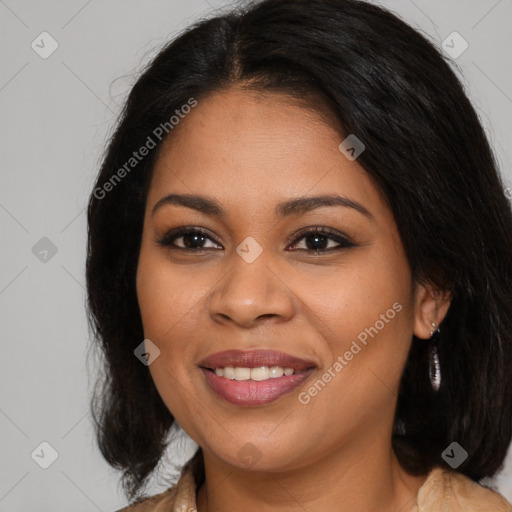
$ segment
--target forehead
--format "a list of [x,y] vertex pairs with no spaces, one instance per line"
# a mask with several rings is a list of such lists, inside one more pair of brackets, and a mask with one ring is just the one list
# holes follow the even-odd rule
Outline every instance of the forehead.
[[364,169],[355,161],[348,160],[337,148],[344,138],[333,119],[330,123],[325,114],[303,106],[288,95],[233,89],[216,93],[199,100],[197,106],[181,120],[164,143],[155,166],[148,201],[149,205],[159,200],[162,194],[171,192],[190,193],[205,193],[227,203],[234,200],[245,205],[245,210],[256,210],[268,202],[278,202],[284,198],[303,196],[307,194],[340,194],[357,197],[359,201],[376,202],[377,190]]

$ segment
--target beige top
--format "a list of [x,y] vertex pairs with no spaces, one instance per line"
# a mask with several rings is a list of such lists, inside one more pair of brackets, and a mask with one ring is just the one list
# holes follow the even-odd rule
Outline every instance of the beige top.
[[[416,505],[409,512],[512,512],[512,506],[506,499],[496,492],[475,482],[461,473],[440,468],[434,468],[429,474],[425,482],[418,491]],[[119,510],[115,512],[196,512],[196,486],[194,477],[191,469],[187,468],[183,472],[177,484],[164,492]]]

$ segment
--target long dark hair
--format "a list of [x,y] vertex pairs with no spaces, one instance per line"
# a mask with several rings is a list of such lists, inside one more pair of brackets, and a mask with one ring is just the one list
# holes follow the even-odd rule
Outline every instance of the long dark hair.
[[[139,493],[156,467],[166,446],[165,441],[174,419],[157,392],[148,370],[132,353],[143,340],[143,328],[136,295],[135,280],[147,191],[163,135],[173,137],[170,118],[187,104],[235,84],[257,90],[280,91],[319,110],[328,108],[343,128],[340,139],[354,133],[367,147],[357,160],[385,196],[393,212],[415,279],[451,292],[453,299],[438,340],[443,384],[435,394],[428,379],[428,343],[414,338],[398,396],[393,447],[403,467],[416,474],[444,464],[442,453],[454,440],[470,454],[457,470],[477,481],[500,470],[512,434],[512,214],[493,154],[477,115],[455,74],[437,47],[391,12],[358,0],[268,0],[196,23],[162,49],[144,71],[132,89],[105,155],[88,207],[88,246],[86,274],[89,324],[104,361],[104,376],[98,380],[91,406],[99,447],[108,464],[123,471],[123,486],[130,499]],[[133,152],[150,143],[154,146],[145,157],[132,162]]]

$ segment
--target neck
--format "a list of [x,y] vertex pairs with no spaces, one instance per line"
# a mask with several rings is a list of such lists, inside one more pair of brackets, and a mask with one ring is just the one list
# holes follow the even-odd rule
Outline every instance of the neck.
[[284,471],[252,471],[239,469],[227,464],[209,452],[203,452],[205,473],[205,481],[197,496],[197,512],[231,512],[236,509],[251,512],[265,510],[269,512],[286,510],[295,511],[317,511],[334,510],[338,512],[409,511],[416,505],[416,493],[426,480],[426,476],[413,476],[404,471],[391,448],[384,443],[379,447],[376,442],[354,443],[338,452],[329,454],[301,468]]

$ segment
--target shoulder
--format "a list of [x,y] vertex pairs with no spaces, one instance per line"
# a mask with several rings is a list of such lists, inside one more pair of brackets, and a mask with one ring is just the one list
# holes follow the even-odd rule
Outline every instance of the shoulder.
[[159,494],[143,499],[137,501],[123,508],[114,512],[160,512],[173,510],[174,502],[175,501],[177,488],[173,487]]
[[418,493],[419,512],[437,512],[441,510],[448,512],[512,512],[512,505],[499,493],[474,481],[461,473],[441,468],[434,468]]
[[171,512],[175,510],[186,511],[195,510],[196,506],[196,485],[194,473],[191,466],[185,466],[182,471],[178,482],[172,487],[159,494],[143,499],[137,501],[128,506],[118,510],[115,512]]

